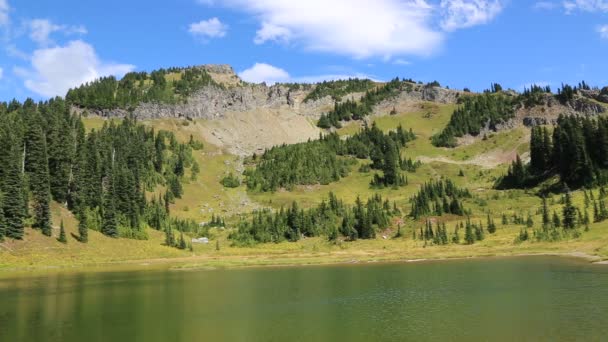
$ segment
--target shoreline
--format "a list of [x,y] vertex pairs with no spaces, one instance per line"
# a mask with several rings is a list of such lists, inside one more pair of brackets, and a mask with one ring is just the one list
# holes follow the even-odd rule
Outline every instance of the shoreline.
[[65,266],[54,265],[10,268],[0,268],[0,280],[16,278],[72,274],[97,273],[143,272],[156,270],[177,271],[225,270],[255,268],[274,268],[320,266],[349,266],[379,264],[407,264],[454,261],[463,260],[490,259],[526,257],[555,257],[576,260],[592,265],[608,265],[608,260],[604,260],[599,256],[576,251],[574,252],[562,252],[517,253],[513,254],[503,253],[448,257],[444,256],[419,258],[406,258],[395,256],[382,258],[374,257],[355,258],[355,255],[341,259],[327,259],[322,256],[311,255],[306,257],[292,257],[264,259],[269,255],[249,256],[232,256],[225,258],[218,257],[200,256],[181,258],[156,258]]

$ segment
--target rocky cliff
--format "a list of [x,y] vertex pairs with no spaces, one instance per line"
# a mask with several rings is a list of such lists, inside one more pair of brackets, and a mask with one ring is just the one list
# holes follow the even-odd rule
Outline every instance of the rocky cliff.
[[[172,118],[207,119],[216,119],[225,117],[227,113],[249,112],[255,110],[265,109],[272,110],[289,110],[295,114],[315,118],[332,109],[335,101],[329,96],[313,101],[305,101],[306,96],[314,89],[314,85],[293,86],[280,84],[269,86],[265,84],[248,84],[241,81],[229,65],[204,65],[197,68],[204,68],[221,87],[213,85],[207,86],[199,90],[182,102],[177,104],[155,103],[142,103],[133,110],[133,114],[140,119]],[[455,103],[459,96],[460,92],[438,87],[429,87],[417,84],[413,84],[408,90],[403,92],[396,98],[390,100],[378,106],[382,110],[400,102],[412,102],[429,101],[439,103]],[[130,113],[122,108],[97,112],[95,114],[106,117],[125,117]],[[359,98],[362,94],[348,94],[342,98]]]

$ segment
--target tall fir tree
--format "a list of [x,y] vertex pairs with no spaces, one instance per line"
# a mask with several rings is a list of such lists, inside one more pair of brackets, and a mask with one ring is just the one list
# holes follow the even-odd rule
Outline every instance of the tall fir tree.
[[4,195],[2,203],[2,211],[4,218],[4,235],[10,238],[17,239],[22,239],[24,234],[24,219],[26,211],[26,202],[24,198],[25,191],[22,173],[22,154],[19,143],[14,134],[9,127],[3,127],[0,131],[0,146],[4,146],[0,150],[0,189]]
[[87,219],[86,214],[83,213],[85,212],[81,212],[79,216],[78,230],[79,234],[79,241],[83,243],[88,243],[88,234]]
[[27,117],[27,127],[25,139],[25,168],[32,196],[32,203],[34,214],[34,227],[40,229],[44,235],[51,236],[52,234],[50,204],[51,197],[50,192],[50,182],[46,139],[41,124],[41,119],[33,107],[26,113]]
[[113,177],[110,173],[107,178],[105,189],[103,197],[103,205],[102,226],[101,231],[104,235],[115,238],[118,237],[118,225],[116,213],[115,202],[115,194],[114,188]]

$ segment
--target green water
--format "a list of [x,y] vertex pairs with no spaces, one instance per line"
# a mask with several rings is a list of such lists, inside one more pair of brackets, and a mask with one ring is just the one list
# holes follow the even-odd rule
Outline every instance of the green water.
[[547,257],[398,264],[249,269],[206,271],[160,271],[58,275],[0,280],[0,342],[31,341],[113,341],[476,341],[608,341],[608,267]]

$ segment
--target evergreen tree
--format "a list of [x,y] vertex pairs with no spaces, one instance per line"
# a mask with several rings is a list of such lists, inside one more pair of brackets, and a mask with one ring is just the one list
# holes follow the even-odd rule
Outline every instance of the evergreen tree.
[[496,226],[493,219],[488,213],[487,218],[487,226],[488,231],[490,234],[494,234],[496,231]]
[[60,224],[60,233],[58,239],[58,241],[65,244],[66,242],[67,244],[67,239],[65,231],[65,229],[63,221],[63,219]]
[[577,220],[576,216],[577,212],[576,208],[573,206],[570,192],[568,188],[566,188],[565,192],[565,197],[563,209],[563,225],[564,229],[572,229],[576,228],[577,224]]
[[88,241],[88,234],[87,219],[85,214],[81,213],[79,216],[78,230],[79,234],[79,241],[83,243],[87,243]]
[[466,223],[465,230],[465,242],[467,245],[471,245],[475,243],[476,238],[473,231],[473,228],[469,219],[468,218]]
[[0,132],[0,146],[4,146],[0,150],[0,191],[3,195],[2,205],[3,223],[4,235],[10,238],[17,239],[22,239],[24,234],[24,218],[26,210],[24,196],[24,184],[21,171],[22,160],[18,142],[14,134],[9,127],[4,126]]
[[34,217],[34,227],[41,229],[42,233],[47,236],[51,236],[52,232],[51,222],[50,203],[51,198],[50,191],[48,160],[46,142],[43,131],[40,125],[41,119],[37,118],[37,112],[29,113],[27,130],[25,140],[25,170],[27,174],[33,201]]
[[104,235],[115,238],[118,237],[118,226],[116,214],[115,201],[115,193],[114,189],[113,176],[109,175],[107,178],[107,182],[104,193],[103,200],[103,210],[102,227],[101,231]]

